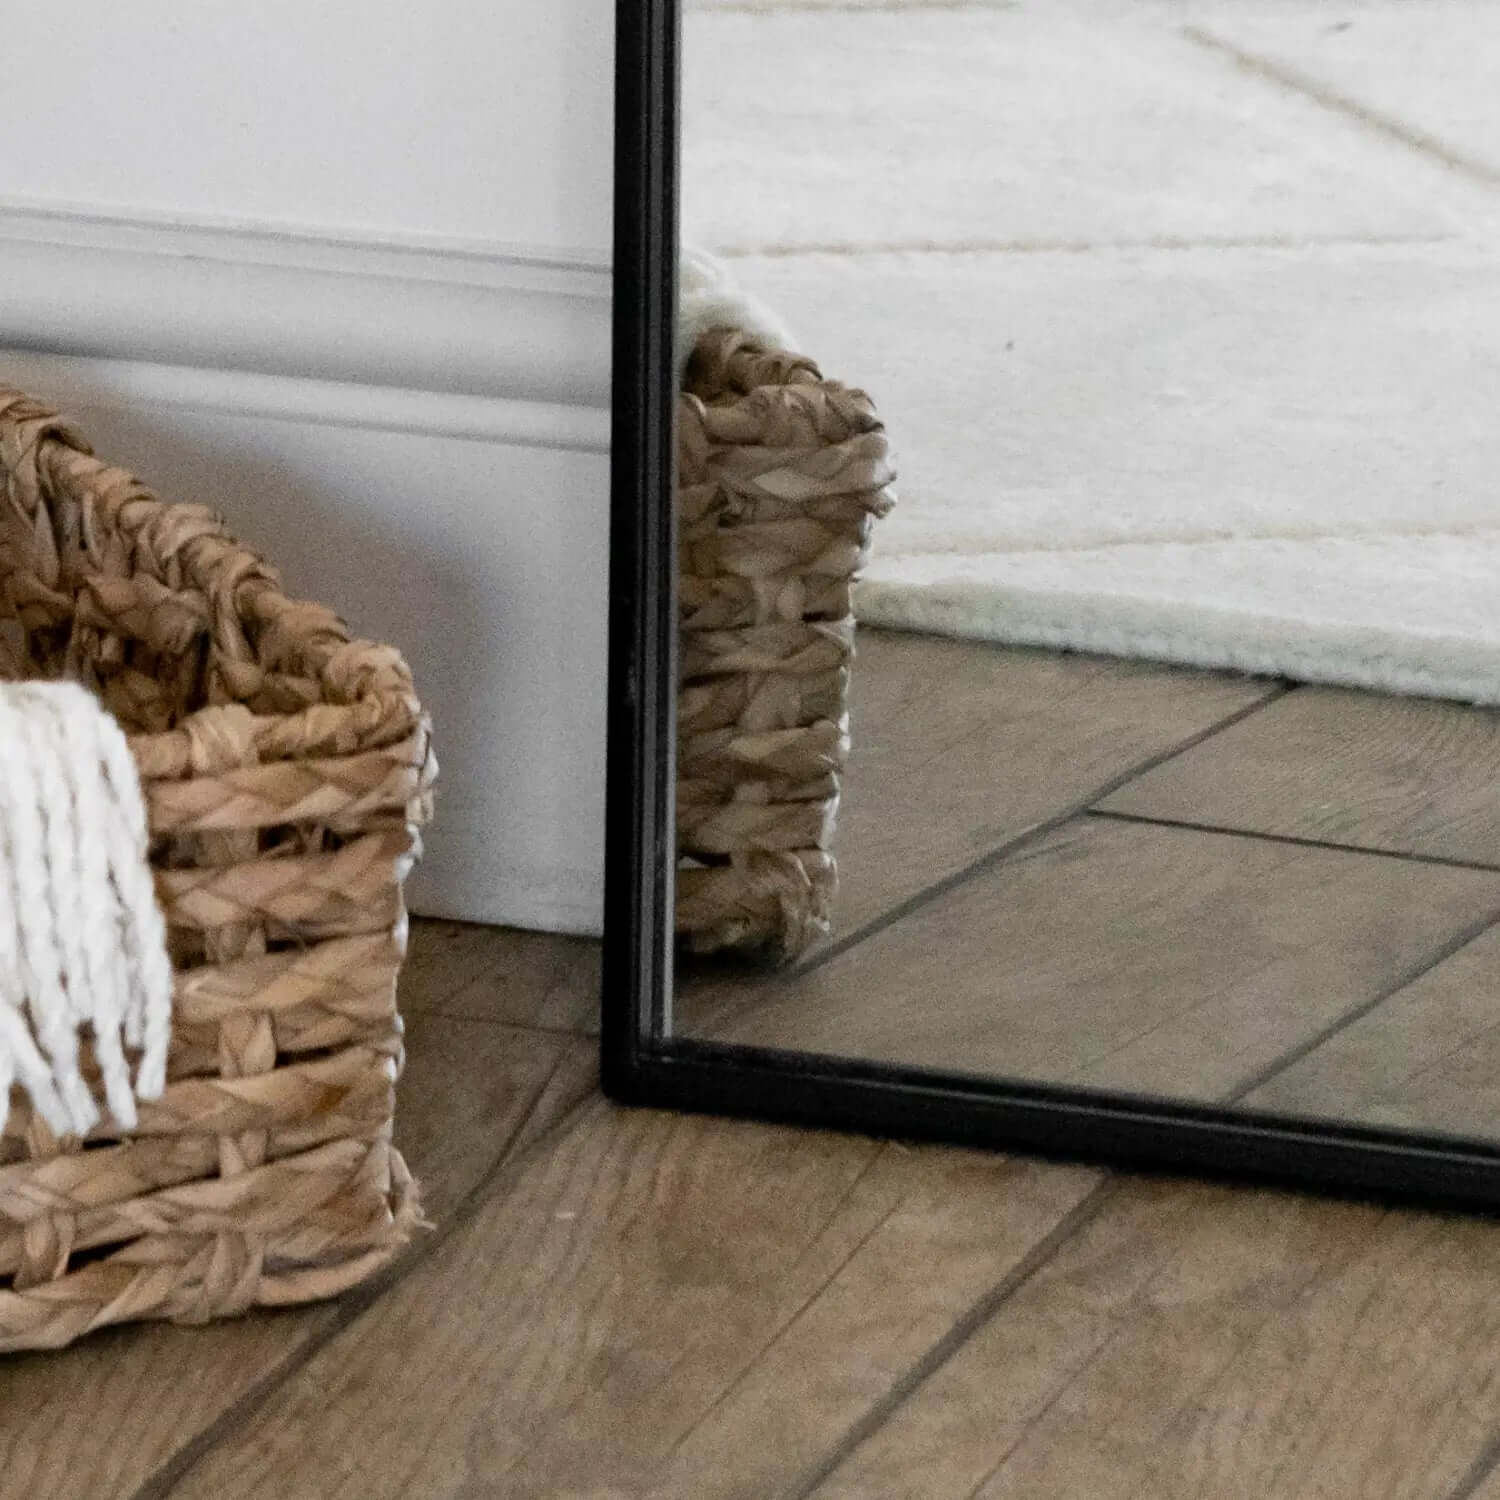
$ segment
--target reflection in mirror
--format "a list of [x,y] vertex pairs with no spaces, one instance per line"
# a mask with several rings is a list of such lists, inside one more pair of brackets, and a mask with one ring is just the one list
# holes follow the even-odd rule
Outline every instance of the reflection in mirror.
[[1500,1132],[1500,719],[1500,442],[1493,419],[1500,224],[1500,33],[1478,8],[1448,12],[1438,38],[1425,10],[1386,0],[1312,6],[1279,0],[1002,0],[958,6],[917,0],[688,0],[683,39],[682,326],[678,973],[676,1035],[1493,1140]]

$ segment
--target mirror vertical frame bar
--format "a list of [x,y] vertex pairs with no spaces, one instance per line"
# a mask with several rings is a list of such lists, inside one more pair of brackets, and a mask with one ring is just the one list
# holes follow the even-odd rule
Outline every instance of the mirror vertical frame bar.
[[676,552],[674,507],[670,504],[675,468],[675,330],[677,239],[678,52],[680,21],[677,0],[616,0],[614,251],[608,745],[601,1073],[605,1090],[618,1100],[636,1097],[643,1051],[666,1032],[672,982],[675,849]]

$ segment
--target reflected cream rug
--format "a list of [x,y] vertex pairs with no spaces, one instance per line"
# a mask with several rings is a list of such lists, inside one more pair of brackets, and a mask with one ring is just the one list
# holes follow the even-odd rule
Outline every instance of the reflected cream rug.
[[[856,605],[866,623],[1500,704],[1500,255],[1485,195],[1364,127],[1237,71],[1166,26],[1072,22],[1022,6],[1012,10],[872,15],[838,28],[810,11],[689,15],[683,223],[761,303],[775,309],[828,374],[869,390],[886,420],[898,455],[900,505],[881,526]],[[744,74],[743,108],[710,108]],[[1048,133],[1043,143],[1026,124],[1031,107]]]

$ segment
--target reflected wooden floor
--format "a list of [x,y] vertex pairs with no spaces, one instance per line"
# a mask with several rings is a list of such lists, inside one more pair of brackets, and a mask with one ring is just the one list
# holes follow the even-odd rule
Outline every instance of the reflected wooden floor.
[[896,1062],[1484,1136],[1500,1134],[1500,1014],[1489,982],[1500,917],[1500,716],[1483,709],[866,630],[852,683],[854,749],[838,842],[844,889],[832,939],[789,972],[762,974],[708,964],[680,975],[674,1022],[682,1034]]

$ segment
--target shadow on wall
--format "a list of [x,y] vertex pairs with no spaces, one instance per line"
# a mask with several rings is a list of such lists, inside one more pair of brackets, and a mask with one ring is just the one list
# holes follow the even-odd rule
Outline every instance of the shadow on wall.
[[[230,528],[277,566],[290,593],[331,605],[357,634],[397,645],[413,667],[419,692],[435,721],[442,782],[425,858],[408,887],[413,909],[422,914],[573,931],[597,930],[602,860],[597,847],[602,820],[604,607],[601,586],[596,619],[574,619],[571,633],[545,617],[559,606],[558,567],[568,566],[565,515],[541,513],[559,487],[527,472],[529,465],[579,461],[581,455],[545,453],[437,437],[204,413],[71,405],[67,407],[102,457],[131,469],[167,499],[206,503],[226,515]],[[557,722],[559,691],[586,692],[597,659],[597,734],[580,736],[576,722]]]

